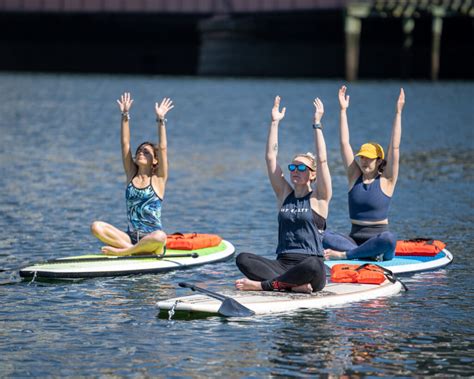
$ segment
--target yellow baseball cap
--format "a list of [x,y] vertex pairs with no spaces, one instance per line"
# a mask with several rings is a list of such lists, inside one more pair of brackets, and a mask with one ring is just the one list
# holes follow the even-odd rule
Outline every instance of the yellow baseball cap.
[[363,156],[368,158],[373,159],[379,158],[384,159],[384,151],[382,147],[378,144],[373,142],[369,142],[364,144],[360,147],[360,149],[356,156]]

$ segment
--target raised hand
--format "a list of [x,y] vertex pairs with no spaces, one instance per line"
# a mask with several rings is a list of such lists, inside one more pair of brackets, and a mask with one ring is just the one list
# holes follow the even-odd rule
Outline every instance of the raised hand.
[[324,107],[322,101],[318,98],[316,98],[313,102],[313,104],[315,108],[314,119],[315,123],[320,123],[324,113]]
[[405,102],[405,96],[403,88],[401,88],[400,91],[399,97],[397,101],[396,109],[397,113],[401,113],[403,109]]
[[350,97],[348,94],[346,97],[346,92],[347,88],[346,86],[342,86],[339,90],[338,96],[339,98],[339,102],[341,109],[342,110],[346,110],[349,106],[349,101]]
[[155,104],[155,109],[156,115],[159,120],[163,120],[168,111],[169,111],[174,108],[174,104],[173,106],[172,101],[170,98],[163,98],[163,99],[159,105],[157,101]]
[[272,109],[271,115],[272,117],[272,121],[279,121],[283,119],[285,115],[286,109],[286,107],[283,107],[281,111],[279,110],[281,97],[277,96],[276,96],[274,101],[274,105]]
[[117,102],[122,113],[130,112],[129,111],[134,101],[135,100],[131,99],[131,96],[129,92],[124,92],[121,96],[120,100],[117,100]]

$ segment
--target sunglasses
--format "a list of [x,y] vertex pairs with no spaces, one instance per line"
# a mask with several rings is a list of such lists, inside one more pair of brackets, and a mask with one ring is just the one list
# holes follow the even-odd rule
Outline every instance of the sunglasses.
[[153,156],[153,152],[152,154],[148,149],[144,148],[141,148],[137,150],[136,155],[138,156],[139,153],[143,153],[144,155]]
[[297,164],[299,165],[294,164],[290,164],[289,163],[288,168],[290,172],[295,172],[293,171],[298,170],[300,172],[304,172],[309,168],[304,164]]

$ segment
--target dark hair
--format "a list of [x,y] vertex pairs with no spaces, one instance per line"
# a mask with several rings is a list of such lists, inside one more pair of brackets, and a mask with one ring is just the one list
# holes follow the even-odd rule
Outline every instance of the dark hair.
[[147,145],[151,146],[153,150],[154,158],[156,158],[156,153],[157,147],[153,143],[149,141],[146,141],[142,143],[137,147],[135,154],[135,156],[137,155],[139,150],[140,150],[142,146],[146,146]]
[[377,158],[378,162],[380,160],[381,162],[379,166],[378,167],[378,171],[380,174],[383,173],[384,170],[387,164],[387,161],[386,160],[381,158]]
[[[152,147],[153,151],[153,158],[157,160],[158,162],[157,153],[157,146],[151,142],[149,141],[145,141],[138,146],[136,150],[135,156],[137,156],[140,149],[142,147],[147,145]],[[158,167],[159,162],[155,164],[153,164],[153,171],[157,169]]]

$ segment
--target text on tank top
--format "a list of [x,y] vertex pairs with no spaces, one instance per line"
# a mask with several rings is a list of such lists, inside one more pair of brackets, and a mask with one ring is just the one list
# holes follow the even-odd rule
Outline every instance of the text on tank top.
[[301,198],[296,198],[293,190],[284,201],[279,212],[278,219],[279,225],[277,254],[286,253],[299,253],[311,255],[324,256],[322,244],[322,232],[326,226],[325,219],[311,209],[310,199],[312,192]]

